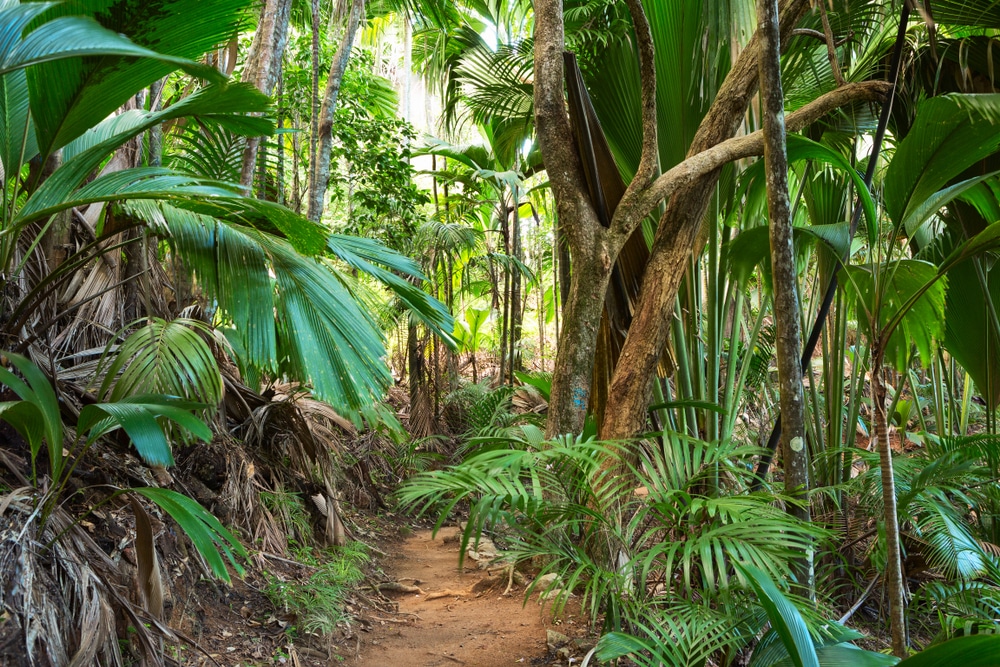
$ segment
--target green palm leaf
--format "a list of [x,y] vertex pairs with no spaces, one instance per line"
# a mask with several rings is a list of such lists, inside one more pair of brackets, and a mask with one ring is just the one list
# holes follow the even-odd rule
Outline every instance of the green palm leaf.
[[415,262],[371,239],[335,234],[328,239],[328,249],[339,259],[352,268],[364,272],[382,283],[396,295],[416,317],[422,321],[436,336],[453,349],[458,345],[453,335],[455,321],[443,304],[431,297],[410,280],[426,281]]
[[[165,234],[212,302],[216,302],[222,316],[232,322],[234,343],[247,354],[246,364],[269,374],[285,372],[310,384],[316,396],[348,414],[357,415],[358,411],[379,398],[392,380],[384,360],[382,334],[368,313],[361,309],[348,286],[352,282],[329,263],[299,254],[287,241],[233,220],[223,220],[161,202],[133,202],[133,210]],[[367,261],[369,257],[399,271],[415,269],[410,260],[378,249],[374,243],[337,237],[330,246],[359,267],[384,278],[389,271]],[[440,305],[422,293],[420,299],[411,293],[411,303],[425,310],[429,320],[447,323],[449,339],[451,326]],[[396,287],[405,281],[394,275]]]
[[917,228],[920,216],[926,218],[925,203],[934,199],[935,195],[972,165],[997,151],[1000,146],[1000,95],[943,95],[926,100],[918,106],[915,121],[908,134],[898,145],[885,177],[885,210],[895,226],[905,225],[909,228]]
[[32,157],[38,152],[32,123],[30,122],[28,88],[26,76],[23,71],[14,71],[0,77],[0,132],[0,158],[5,174],[13,174],[19,172],[24,160]]
[[154,317],[149,323],[133,331],[114,352],[113,359],[106,371],[99,395],[110,401],[117,401],[136,394],[166,394],[215,407],[221,402],[223,389],[221,376],[215,358],[204,337],[213,335],[210,327],[200,321],[188,319],[165,320]]
[[25,357],[11,353],[5,355],[10,363],[22,374],[23,380],[5,368],[0,367],[0,381],[20,397],[23,403],[33,406],[33,410],[15,407],[16,404],[6,403],[3,418],[20,432],[30,444],[33,464],[44,441],[48,448],[52,476],[53,480],[59,480],[63,466],[63,427],[59,407],[59,402],[54,389],[50,381],[35,364]]
[[86,405],[81,411],[77,426],[78,436],[87,432],[90,442],[118,428],[123,429],[132,441],[142,459],[150,465],[167,466],[174,464],[172,453],[159,418],[175,423],[200,439],[208,442],[213,435],[207,425],[192,414],[192,410],[204,409],[207,405],[183,400],[169,396],[146,394],[128,397],[117,402]]
[[[886,359],[900,369],[905,368],[910,358],[911,345],[915,346],[922,359],[929,361],[944,332],[945,281],[933,264],[919,260],[900,260],[889,265],[875,266],[849,266],[842,269],[840,282],[866,315],[858,319],[869,340],[876,332],[880,335],[892,327],[891,335],[886,343]],[[871,321],[878,316],[879,322]]]
[[766,611],[771,624],[788,650],[789,656],[794,667],[819,667],[819,662],[810,633],[799,611],[777,587],[768,575],[753,566],[736,563],[736,568],[746,579],[756,594],[760,603]]
[[992,0],[934,0],[933,5],[934,20],[940,23],[958,26],[971,26],[989,28],[996,28],[1000,23],[1000,4]]
[[231,580],[226,564],[226,560],[241,577],[244,569],[236,562],[236,557],[246,558],[246,551],[237,539],[215,517],[196,502],[186,496],[167,489],[142,487],[129,490],[150,500],[170,515],[187,535],[208,564],[215,575],[226,582]]
[[[46,155],[63,146],[105,118],[139,90],[235,35],[245,7],[243,0],[157,0],[113,6],[108,0],[82,0],[52,6],[47,15],[54,19],[37,30],[60,22],[81,20],[70,15],[90,14],[113,34],[121,34],[140,47],[145,47],[146,53],[96,55],[86,58],[68,58],[34,66],[27,72],[31,88],[31,104],[40,150]],[[192,70],[199,75],[223,78],[211,68],[200,66]],[[60,44],[51,34],[44,41]],[[62,39],[65,44],[72,37],[68,35]]]
[[965,667],[992,667],[996,665],[997,657],[1000,653],[1000,635],[973,635],[953,639],[931,647],[898,663],[902,667],[951,667],[958,665]]

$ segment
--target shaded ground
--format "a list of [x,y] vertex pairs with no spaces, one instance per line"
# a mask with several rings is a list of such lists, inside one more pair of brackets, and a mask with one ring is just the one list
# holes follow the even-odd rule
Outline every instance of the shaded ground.
[[[553,620],[548,606],[542,607],[535,596],[523,607],[524,586],[515,585],[507,596],[503,595],[509,575],[501,570],[479,570],[475,561],[467,558],[463,574],[457,570],[459,542],[455,539],[457,528],[445,528],[432,540],[430,530],[419,530],[398,547],[398,552],[383,561],[383,568],[399,585],[416,587],[420,591],[388,593],[398,599],[399,617],[372,626],[362,639],[360,656],[349,658],[344,664],[367,667],[429,667],[463,665],[474,667],[497,667],[515,665],[567,664],[566,651],[560,656],[550,652],[547,643],[547,630],[554,630],[572,636],[583,633],[585,629],[574,604],[567,607],[561,619]],[[578,665],[584,650],[571,642],[568,651]]]

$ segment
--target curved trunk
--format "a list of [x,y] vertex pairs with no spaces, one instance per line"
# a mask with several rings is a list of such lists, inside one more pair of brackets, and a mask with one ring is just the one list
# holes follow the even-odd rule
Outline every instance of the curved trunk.
[[[616,439],[631,437],[642,430],[656,366],[669,335],[670,318],[662,315],[671,311],[691,253],[699,255],[706,242],[704,218],[721,171],[716,169],[675,190],[672,194],[658,226],[633,320],[609,389],[609,400],[601,430],[601,438]],[[757,89],[759,42],[756,35],[737,59],[699,128],[688,152],[689,158],[726,140],[735,134]],[[785,43],[794,26],[809,8],[809,0],[784,0],[781,4],[780,27]]]

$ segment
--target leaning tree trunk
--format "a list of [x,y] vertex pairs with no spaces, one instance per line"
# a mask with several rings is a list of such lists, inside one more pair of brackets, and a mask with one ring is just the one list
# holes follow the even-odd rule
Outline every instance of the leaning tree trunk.
[[[267,0],[264,5],[255,35],[244,68],[242,79],[244,83],[250,83],[266,95],[271,95],[276,85],[280,70],[280,65],[287,44],[292,0]],[[243,186],[251,190],[257,155],[260,144],[260,137],[249,137],[243,156],[240,181]]]
[[873,346],[871,371],[873,395],[874,429],[879,454],[887,554],[887,561],[885,578],[890,608],[890,626],[893,654],[900,658],[908,656],[905,621],[906,593],[902,570],[899,529],[891,447],[888,436],[888,424],[886,404],[886,389],[884,375],[884,345],[877,340]]
[[[809,498],[808,453],[805,444],[804,399],[799,361],[801,346],[796,266],[794,253],[790,207],[786,137],[780,64],[780,39],[777,0],[758,0],[757,11],[760,40],[759,73],[763,116],[764,152],[773,288],[773,307],[775,323],[780,405],[783,425],[781,439],[786,491],[796,502],[790,505],[790,513],[805,523],[810,520]],[[810,551],[795,559],[792,565],[799,590],[804,596],[811,597],[813,590],[812,556]]]
[[[700,254],[705,242],[704,218],[721,172],[715,169],[678,188],[672,193],[657,230],[631,325],[608,391],[609,400],[601,430],[602,438],[628,438],[641,431],[644,427],[654,373],[669,336],[670,318],[661,316],[671,308],[677,295],[689,257]],[[701,124],[688,152],[690,158],[734,136],[757,89],[759,42],[756,35],[738,57]],[[780,29],[786,44],[794,26],[809,9],[809,0],[782,0],[780,15]]]
[[565,232],[573,263],[568,293],[563,303],[563,319],[552,383],[546,432],[547,437],[582,431],[590,395],[594,356],[603,303],[617,249],[609,246],[609,235],[599,222],[597,212],[589,197],[586,181],[568,120],[564,92],[564,36],[562,0],[535,0],[534,52],[535,72],[534,100],[537,134],[556,203],[559,226]]
[[318,126],[318,139],[315,153],[311,157],[308,216],[311,221],[319,222],[322,217],[327,187],[330,177],[333,136],[333,118],[344,74],[345,74],[356,33],[365,10],[364,0],[353,0],[342,39],[335,55],[327,81],[323,102],[320,110]]

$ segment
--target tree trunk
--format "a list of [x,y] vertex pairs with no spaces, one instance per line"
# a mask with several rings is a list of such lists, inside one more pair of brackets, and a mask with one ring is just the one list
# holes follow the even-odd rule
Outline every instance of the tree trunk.
[[311,0],[312,19],[311,24],[311,54],[312,76],[312,89],[310,124],[310,141],[309,146],[310,166],[316,154],[319,135],[319,117],[320,109],[319,86],[320,58],[320,39],[321,35],[320,16],[320,0]]
[[[259,90],[267,95],[271,95],[276,85],[285,48],[287,44],[292,0],[266,0],[244,68],[242,81],[253,85]],[[252,181],[261,137],[250,137],[244,151],[241,172],[241,184],[252,191]]]
[[550,396],[546,436],[550,438],[565,433],[577,434],[582,432],[589,402],[597,336],[603,309],[603,298],[595,298],[595,294],[603,295],[607,289],[611,274],[611,259],[604,244],[595,239],[590,255],[577,254],[574,259],[574,270],[571,276],[569,294],[563,313],[562,329],[559,335]]
[[[808,453],[805,443],[804,400],[799,360],[801,350],[800,315],[789,195],[786,137],[780,64],[780,37],[777,0],[758,0],[757,9],[760,43],[759,71],[763,117],[764,155],[773,282],[773,307],[776,335],[776,352],[782,420],[781,440],[786,492],[799,503],[790,505],[790,513],[805,523],[810,520],[809,500]],[[812,550],[792,563],[800,593],[807,597],[813,595]]]
[[615,252],[609,252],[607,231],[601,226],[595,208],[590,200],[584,175],[567,116],[564,92],[564,32],[562,0],[536,0],[534,38],[535,81],[534,97],[537,134],[555,200],[560,228],[565,232],[572,253],[573,269],[565,301],[562,328],[552,383],[546,432],[547,437],[582,431],[590,395],[594,353],[603,304]]
[[889,598],[891,642],[894,655],[903,659],[908,655],[905,624],[906,590],[903,576],[900,549],[900,534],[898,520],[891,448],[888,436],[888,424],[886,404],[886,389],[884,375],[884,351],[881,343],[876,340],[872,352],[872,365],[871,369],[875,434],[879,454],[887,553],[887,560],[885,580]]
[[319,222],[322,217],[327,187],[330,178],[333,123],[333,118],[344,74],[346,70],[356,34],[365,9],[364,0],[353,0],[344,33],[331,67],[319,116],[317,148],[311,159],[308,216],[311,221]]
[[[509,384],[513,387],[515,379],[514,373],[523,369],[518,347],[521,339],[523,315],[521,274],[518,268],[514,267],[511,272],[510,313],[510,327]],[[519,262],[523,261],[523,254],[520,229],[520,221],[518,208],[519,194],[518,188],[514,187],[512,192],[513,202],[511,233],[511,250],[513,258]]]
[[567,238],[564,230],[560,226],[557,231],[557,237],[556,241],[557,247],[557,263],[558,267],[557,278],[560,302],[560,313],[569,299],[569,289],[571,278],[571,258]]
[[[692,251],[697,256],[705,245],[704,218],[721,170],[715,169],[674,190],[658,226],[633,319],[608,391],[609,398],[601,430],[601,437],[611,439],[631,437],[643,429],[652,381],[661,352],[668,339],[671,319],[662,315],[671,310]],[[690,158],[732,137],[739,127],[757,88],[759,42],[756,35],[736,60],[699,128],[688,152]],[[792,29],[809,8],[809,0],[783,0],[780,27],[785,44]]]
[[419,337],[417,322],[411,317],[408,326],[407,345],[408,367],[408,382],[410,402],[409,429],[410,435],[417,438],[429,436],[431,432],[431,407],[426,388],[425,375],[424,350]]

